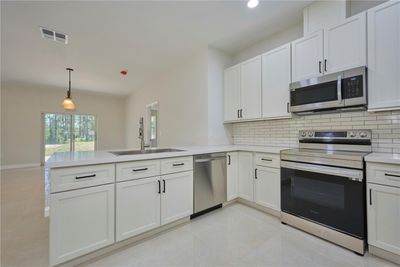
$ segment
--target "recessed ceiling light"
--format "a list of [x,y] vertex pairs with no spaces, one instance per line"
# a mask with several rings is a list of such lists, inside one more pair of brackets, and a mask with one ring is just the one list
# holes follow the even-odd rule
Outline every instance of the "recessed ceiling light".
[[247,4],[248,8],[254,8],[258,6],[259,2],[258,0],[249,0]]

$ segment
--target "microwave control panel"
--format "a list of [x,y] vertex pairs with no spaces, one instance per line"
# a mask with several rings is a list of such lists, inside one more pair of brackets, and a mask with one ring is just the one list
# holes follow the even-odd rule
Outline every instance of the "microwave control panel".
[[364,76],[361,75],[352,77],[342,79],[342,85],[343,95],[344,99],[354,98],[363,97],[363,77]]

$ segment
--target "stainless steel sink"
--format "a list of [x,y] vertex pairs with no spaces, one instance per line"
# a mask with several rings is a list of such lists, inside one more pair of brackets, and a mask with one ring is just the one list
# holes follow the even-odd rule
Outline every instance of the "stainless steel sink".
[[158,149],[147,149],[142,151],[140,150],[135,150],[117,151],[110,151],[110,153],[111,153],[118,156],[127,155],[147,154],[154,153],[159,153],[172,152],[176,152],[185,151],[183,150],[176,149],[170,148],[162,148]]

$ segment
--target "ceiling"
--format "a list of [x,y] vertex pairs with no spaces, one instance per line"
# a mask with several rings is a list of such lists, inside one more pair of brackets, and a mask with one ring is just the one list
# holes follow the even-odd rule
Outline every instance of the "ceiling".
[[[72,88],[107,93],[125,95],[140,88],[149,80],[157,78],[157,74],[168,69],[209,45],[214,46],[230,53],[234,53],[264,38],[301,21],[303,8],[312,1],[263,1],[257,8],[250,10],[243,1],[145,1],[126,2],[109,1],[103,2],[81,1],[1,1],[1,73],[3,82],[18,82],[42,84],[59,88],[66,88],[68,80],[67,66],[75,69],[72,75]],[[70,35],[68,45],[52,42],[41,38],[39,25]],[[120,70],[128,70],[128,76],[120,76]]]

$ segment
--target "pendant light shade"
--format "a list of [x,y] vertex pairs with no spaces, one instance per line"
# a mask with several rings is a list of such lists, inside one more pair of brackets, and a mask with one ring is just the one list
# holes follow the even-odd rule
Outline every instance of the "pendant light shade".
[[68,110],[72,111],[76,108],[74,103],[71,97],[71,72],[74,70],[70,68],[65,69],[69,72],[69,87],[67,92],[67,96],[62,103],[65,110]]

